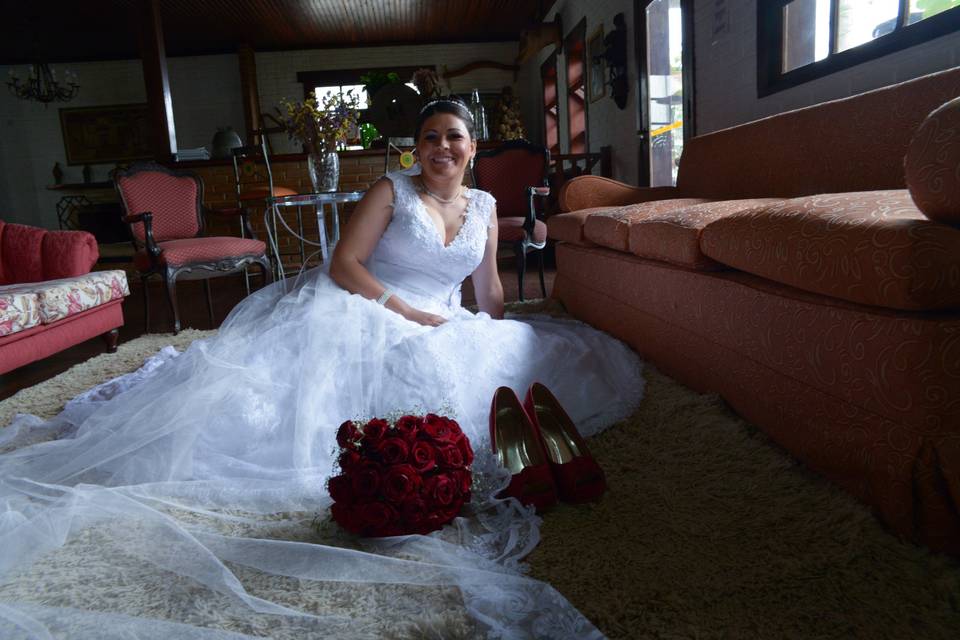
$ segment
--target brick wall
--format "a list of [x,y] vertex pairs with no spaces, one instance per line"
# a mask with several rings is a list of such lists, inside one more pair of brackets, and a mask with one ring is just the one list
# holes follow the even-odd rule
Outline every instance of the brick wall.
[[[191,170],[201,177],[204,183],[204,204],[211,209],[236,207],[236,184],[232,164],[218,161],[207,162],[183,163],[179,166]],[[365,190],[384,173],[384,151],[341,152],[340,159],[341,174],[340,189],[344,191]],[[274,158],[271,162],[275,185],[288,187],[300,193],[307,193],[312,191],[304,155],[287,155]],[[286,270],[297,269],[301,265],[299,241],[280,225],[277,236],[277,240]],[[240,235],[240,226],[237,220],[223,216],[211,215],[207,221],[207,235]],[[314,209],[305,207],[301,211],[304,237],[313,242],[319,241],[318,225]],[[251,224],[258,238],[267,240],[263,206],[248,207]],[[353,203],[338,205],[342,225],[346,222],[355,207]],[[289,208],[285,217],[292,229],[299,229],[295,209]],[[390,170],[399,169],[396,155],[392,155]],[[318,249],[307,246],[305,251],[307,255]],[[328,225],[328,238],[333,230]],[[328,218],[331,212],[328,206],[327,212]],[[318,263],[315,258],[310,264]]]

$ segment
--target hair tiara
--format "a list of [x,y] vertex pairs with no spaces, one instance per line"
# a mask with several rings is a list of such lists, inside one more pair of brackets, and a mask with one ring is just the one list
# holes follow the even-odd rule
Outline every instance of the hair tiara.
[[472,114],[470,114],[467,104],[459,98],[451,97],[442,97],[429,100],[423,106],[418,113],[422,115],[427,109],[442,103],[457,105],[465,109],[472,120]]

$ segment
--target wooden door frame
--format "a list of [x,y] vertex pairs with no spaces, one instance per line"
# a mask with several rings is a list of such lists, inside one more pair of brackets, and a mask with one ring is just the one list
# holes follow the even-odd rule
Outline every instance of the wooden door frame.
[[[646,7],[655,0],[634,0],[634,26],[635,60],[637,71],[636,93],[637,103],[636,109],[638,146],[638,186],[650,186],[649,146],[649,139],[645,113],[649,95],[646,59]],[[682,27],[683,49],[682,57],[683,75],[683,116],[684,120],[683,133],[684,141],[696,135],[695,102],[695,61],[693,0],[680,0],[682,15]]]

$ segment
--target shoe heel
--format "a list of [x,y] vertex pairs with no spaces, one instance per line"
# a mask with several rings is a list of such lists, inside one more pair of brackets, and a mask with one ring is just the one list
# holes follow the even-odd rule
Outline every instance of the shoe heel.
[[548,461],[556,483],[560,499],[565,502],[578,503],[598,500],[607,489],[605,476],[570,417],[547,387],[539,383],[533,383],[526,394],[524,406],[541,438]]
[[503,466],[509,470],[512,476],[511,483],[500,495],[517,498],[522,504],[535,506],[539,511],[557,503],[556,489],[546,453],[531,421],[513,390],[507,387],[499,387],[495,393],[491,404],[490,419],[490,433],[492,449]]

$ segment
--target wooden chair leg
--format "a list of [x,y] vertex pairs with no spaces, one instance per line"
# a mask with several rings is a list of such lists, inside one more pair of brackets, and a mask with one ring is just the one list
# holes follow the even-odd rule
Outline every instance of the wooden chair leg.
[[207,304],[210,323],[211,328],[215,328],[215,322],[213,306],[211,292],[210,283],[210,279],[204,279],[203,282]]
[[545,286],[544,267],[544,248],[537,251],[538,260],[539,278],[542,293],[542,297],[546,298],[547,294]]
[[141,276],[141,281],[143,292],[144,303],[145,333],[150,333],[150,316],[149,283],[147,276]]
[[178,334],[181,328],[178,305],[176,294],[176,274],[169,271],[165,275],[165,279],[168,301],[173,315],[174,323],[174,335]]
[[119,336],[119,328],[115,328],[101,335],[106,344],[106,349],[107,353],[114,353],[117,351]]
[[524,278],[526,267],[526,246],[521,242],[516,244],[514,248],[516,254],[518,277],[518,298],[520,302],[524,302]]

